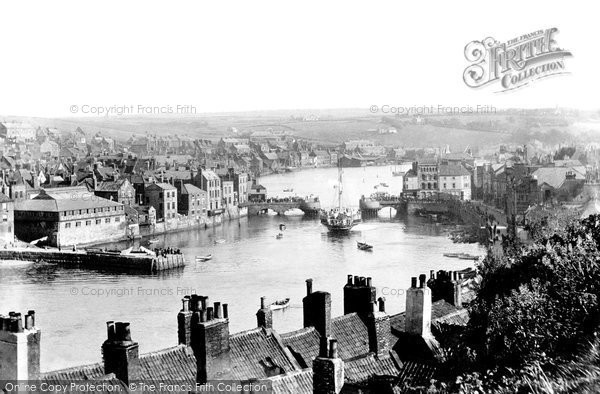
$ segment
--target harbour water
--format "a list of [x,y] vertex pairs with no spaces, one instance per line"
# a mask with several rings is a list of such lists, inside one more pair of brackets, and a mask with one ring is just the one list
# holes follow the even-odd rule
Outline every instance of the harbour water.
[[[367,221],[359,225],[348,235],[329,235],[318,220],[264,215],[233,221],[214,228],[163,235],[154,247],[170,246],[180,248],[191,261],[184,269],[153,275],[131,275],[83,270],[64,269],[53,265],[0,263],[0,301],[2,312],[36,310],[36,321],[42,329],[42,371],[101,361],[100,346],[106,335],[105,322],[109,320],[130,321],[133,339],[140,343],[140,352],[147,352],[177,345],[177,316],[183,295],[196,293],[210,296],[210,301],[229,303],[230,329],[232,333],[256,327],[255,314],[262,295],[272,300],[291,297],[291,307],[274,312],[274,327],[281,332],[302,328],[302,298],[305,294],[305,279],[314,278],[314,290],[329,291],[332,295],[333,316],[343,314],[342,290],[347,274],[371,276],[380,296],[386,297],[386,306],[389,314],[404,311],[404,290],[410,285],[410,277],[437,269],[463,269],[473,262],[443,257],[443,253],[454,251],[483,255],[483,248],[474,244],[453,244],[447,234],[454,226],[441,225],[415,217]],[[260,181],[272,196],[284,196],[283,189],[292,187],[298,195],[319,194],[324,207],[334,204],[337,169],[331,168],[264,177]],[[387,183],[392,191],[401,189],[401,177],[391,177],[392,166],[344,169],[345,194],[355,207],[361,194],[371,194],[374,184]],[[355,241],[365,241],[375,246],[372,252],[358,251]],[[214,256],[212,260],[196,263],[193,256],[210,253]],[[280,222],[287,224],[283,239],[275,239]]]

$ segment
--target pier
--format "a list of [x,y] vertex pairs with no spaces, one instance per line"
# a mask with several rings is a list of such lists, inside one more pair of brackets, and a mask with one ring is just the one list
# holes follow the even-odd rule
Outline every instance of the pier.
[[185,266],[185,258],[183,254],[169,254],[162,256],[158,256],[141,252],[137,252],[122,254],[117,252],[87,251],[68,251],[53,249],[20,248],[22,249],[0,249],[0,260],[6,260],[29,261],[35,262],[42,261],[59,265],[70,268],[108,270],[122,272],[153,273]]

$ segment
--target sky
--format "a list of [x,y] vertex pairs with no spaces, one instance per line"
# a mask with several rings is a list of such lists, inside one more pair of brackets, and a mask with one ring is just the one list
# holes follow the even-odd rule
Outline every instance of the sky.
[[[0,115],[58,117],[91,115],[91,108],[118,106],[193,106],[199,113],[272,110],[281,109],[368,108],[372,106],[448,106],[547,107],[598,108],[597,89],[600,85],[598,61],[595,2],[566,3],[550,1],[455,2],[441,1],[211,1],[59,1],[2,2],[0,30]],[[463,72],[468,63],[464,56],[464,47],[468,42],[489,37],[502,41],[551,26],[559,29],[556,39],[559,46],[571,51],[574,56],[565,60],[567,75],[542,80],[512,92],[498,93],[492,88],[472,89],[463,83]]]

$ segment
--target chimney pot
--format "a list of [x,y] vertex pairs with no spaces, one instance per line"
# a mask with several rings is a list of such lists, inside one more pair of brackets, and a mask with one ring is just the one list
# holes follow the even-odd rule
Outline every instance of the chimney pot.
[[212,321],[214,317],[214,312],[213,307],[207,307],[206,312],[207,310],[207,321]]
[[366,279],[366,283],[367,287],[371,287],[372,285],[372,279],[371,277],[367,277]]
[[182,298],[182,311],[187,312],[189,311],[189,306],[190,300],[191,299],[183,297],[185,298]]
[[348,285],[352,285],[353,283],[353,277],[350,273],[350,275],[347,275],[347,283]]
[[355,286],[359,286],[360,284],[360,277],[358,276],[354,276],[354,284]]
[[190,297],[190,301],[189,306],[191,311],[196,311],[198,310],[198,306],[199,300],[197,295],[195,294],[194,294]]
[[325,336],[322,336],[320,340],[320,354],[319,352],[320,357],[328,357],[329,351],[329,338]]
[[203,309],[199,311],[199,322],[206,322],[207,319],[206,314],[206,310]]
[[338,354],[337,341],[336,339],[330,339],[329,342],[329,358],[334,359],[338,358]]
[[435,279],[435,272],[434,270],[430,270],[430,279]]
[[425,274],[421,274],[419,277],[419,286],[420,288],[424,288],[425,286],[426,275]]
[[453,271],[453,278],[452,278],[455,282],[458,278],[458,273],[457,271]]
[[216,319],[220,319],[221,317],[221,303],[219,302],[214,302],[214,318]]
[[416,277],[412,277],[411,280],[411,288],[416,288],[417,286],[417,279]]
[[312,291],[313,279],[307,279],[306,282],[307,291],[307,295],[313,294],[312,293]]
[[115,322],[113,321],[108,321],[106,322],[107,328],[107,338],[109,341],[113,341],[115,338]]
[[119,341],[131,341],[130,323],[126,322],[118,322],[116,323],[115,324],[115,339]]
[[265,296],[262,296],[260,300],[260,307],[261,309],[265,309],[265,304],[266,306],[265,302],[266,298]]
[[360,286],[365,286],[366,284],[366,278],[363,276],[361,276],[360,279]]
[[208,301],[209,297],[207,296],[201,296],[200,299],[201,305],[203,310],[206,310],[207,308]]
[[223,317],[224,319],[228,319],[228,304],[224,304],[222,305],[223,311]]
[[380,297],[378,298],[379,312],[385,312],[385,299],[384,297]]

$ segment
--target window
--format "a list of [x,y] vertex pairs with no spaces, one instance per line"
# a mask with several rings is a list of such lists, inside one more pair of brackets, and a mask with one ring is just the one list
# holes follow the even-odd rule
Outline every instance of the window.
[[120,217],[115,217],[115,222],[120,222]]
[[6,216],[5,213],[2,217],[3,222],[7,222],[8,220],[7,214]]
[[444,190],[445,189],[447,188],[447,184],[445,182],[443,185]]
[[76,222],[76,227],[81,227],[81,222]]
[[453,190],[454,189],[456,188],[456,184],[454,182],[452,185]]
[[71,228],[71,223],[65,223],[65,228]]
[[100,225],[101,223],[101,219],[96,219],[95,222],[96,225]]
[[91,224],[91,220],[87,220],[86,222],[86,226],[90,226]]
[[111,219],[110,218],[106,218],[105,220],[105,224],[106,222],[107,224],[111,222]]

